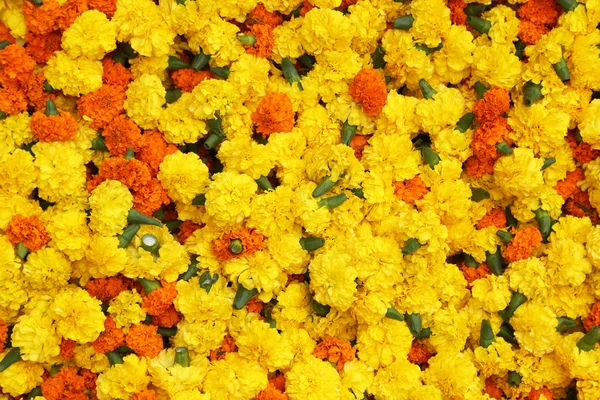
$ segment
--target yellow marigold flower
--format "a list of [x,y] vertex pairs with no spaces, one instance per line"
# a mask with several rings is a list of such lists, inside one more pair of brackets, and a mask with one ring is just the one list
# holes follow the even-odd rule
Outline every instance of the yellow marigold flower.
[[36,186],[39,172],[34,163],[34,159],[30,153],[20,149],[16,149],[13,153],[4,158],[0,158],[0,192],[4,192],[7,196],[18,194],[24,196],[28,196]]
[[207,26],[200,42],[200,46],[207,54],[211,54],[211,60],[216,66],[220,67],[228,65],[239,58],[244,52],[243,46],[236,36],[240,30],[236,25],[232,24],[217,16],[210,17],[210,22]]
[[78,262],[78,267],[86,270],[91,277],[95,278],[115,276],[124,270],[127,260],[127,254],[126,250],[118,247],[119,241],[115,236],[108,237],[97,234],[94,234],[91,239],[84,258]]
[[207,358],[203,357],[191,357],[189,366],[182,366],[175,363],[175,348],[170,348],[161,351],[159,355],[150,361],[148,368],[152,384],[166,391],[173,398],[182,393],[201,387],[209,368],[209,362]]
[[258,187],[255,181],[247,175],[233,172],[223,172],[214,175],[206,192],[206,202],[205,204],[206,212],[214,218],[215,223],[219,226],[233,225],[240,222],[251,214],[250,201],[255,194]]
[[238,347],[238,354],[242,357],[248,360],[257,362],[264,368],[271,372],[289,367],[294,355],[291,350],[289,343],[282,339],[277,329],[271,328],[268,323],[258,320],[254,320],[248,322],[239,335],[235,335],[234,338]]
[[204,192],[206,187],[209,182],[208,169],[206,166],[195,153],[185,153],[177,152],[166,156],[160,166],[160,171],[157,176],[171,199],[187,204],[191,204],[193,199],[200,194]]
[[496,337],[493,343],[486,348],[479,346],[474,349],[473,356],[473,362],[480,372],[480,375],[484,377],[489,377],[494,375],[503,377],[507,375],[508,371],[512,371],[516,370],[515,355],[511,344],[507,343],[502,337]]
[[335,400],[340,399],[342,387],[340,378],[336,370],[329,362],[320,360],[313,356],[309,356],[304,359],[294,363],[291,369],[285,374],[286,380],[286,393],[291,400]]
[[569,115],[557,109],[547,108],[538,102],[527,108],[522,102],[517,104],[510,110],[508,122],[513,130],[510,136],[519,147],[525,147],[530,148],[536,153],[540,153],[547,156],[552,155],[555,149],[560,146],[566,136],[570,120]]
[[265,7],[267,11],[272,12],[277,11],[283,14],[288,14],[293,11],[296,7],[302,3],[300,0],[270,0],[265,2]]
[[418,82],[422,79],[430,80],[434,71],[434,67],[429,57],[423,52],[414,47],[414,42],[411,34],[404,31],[393,29],[386,31],[382,39],[382,46],[386,53],[384,59],[387,63],[386,70],[399,86],[405,85],[411,90],[419,90]]
[[355,36],[352,42],[352,49],[359,54],[370,54],[375,50],[377,41],[382,37],[386,27],[385,13],[382,13],[378,7],[370,2],[361,1],[348,7],[349,14],[347,18],[351,21],[353,31]]
[[96,10],[90,10],[81,14],[64,32],[62,38],[62,47],[70,58],[75,59],[81,56],[91,59],[101,60],[106,53],[110,52],[116,48],[116,25],[108,19],[104,13]]
[[515,11],[509,7],[504,5],[498,5],[483,13],[481,17],[491,22],[492,26],[489,31],[488,34],[493,43],[504,44],[511,44],[518,39],[517,37],[519,33],[519,19],[518,19]]
[[0,121],[0,162],[17,148],[34,140],[33,134],[30,128],[30,115],[26,112],[9,115],[4,119]]
[[90,342],[95,340],[104,329],[104,321],[106,318],[101,309],[101,302],[89,295],[87,291],[79,288],[69,288],[60,292],[55,298],[51,310],[54,316],[57,333],[67,339],[73,340],[81,344]]
[[5,235],[0,236],[0,317],[5,321],[14,321],[18,315],[17,314],[20,309],[28,300],[28,295],[25,289],[25,280],[22,273],[21,264],[17,262],[13,244],[9,242]]
[[600,42],[600,31],[594,29],[590,34],[577,36],[574,42],[571,56],[571,60],[573,64],[573,68],[571,72],[572,80],[572,84],[575,86],[595,90],[600,89],[600,60],[598,56],[600,50],[596,47]]
[[215,79],[205,79],[193,89],[192,94],[193,98],[188,107],[195,117],[203,120],[215,118],[217,113],[221,116],[226,115],[238,99],[239,95],[237,88],[227,81]]
[[205,393],[201,393],[199,389],[195,389],[191,390],[187,390],[176,393],[172,396],[171,397],[172,400],[210,400],[211,398],[209,394]]
[[490,46],[480,46],[475,49],[473,54],[472,77],[474,81],[478,80],[486,83],[492,86],[500,87],[509,90],[518,84],[520,80],[521,70],[521,64],[519,59],[514,53],[512,44],[499,44],[495,43]]
[[458,89],[450,88],[444,88],[436,93],[432,99],[420,101],[416,108],[416,114],[420,120],[420,124],[423,130],[434,134],[447,127],[454,127],[464,113],[465,103],[463,97]]
[[260,144],[248,137],[242,136],[226,141],[222,143],[219,149],[218,156],[224,166],[226,171],[235,171],[247,174],[254,179],[258,179],[262,176],[267,176],[274,165],[272,154],[268,151],[266,146]]
[[272,313],[272,318],[277,321],[277,327],[285,331],[289,327],[299,328],[313,311],[308,296],[308,286],[303,283],[291,282],[277,297],[278,303],[273,309]]
[[442,49],[436,52],[432,55],[435,72],[446,81],[453,84],[457,84],[469,75],[471,63],[473,62],[473,52],[476,46],[473,42],[473,36],[463,25],[451,25],[444,35]]
[[532,195],[543,185],[543,177],[541,169],[543,164],[543,159],[535,158],[532,150],[525,148],[514,148],[512,156],[504,156],[497,161],[494,167],[494,178],[495,182],[506,194],[521,197]]
[[421,385],[421,370],[419,366],[411,363],[405,358],[401,358],[384,368],[378,369],[373,381],[373,394],[384,400],[408,400],[412,398],[410,394]]
[[274,60],[279,61],[284,58],[288,57],[296,59],[304,54],[303,43],[303,39],[297,34],[303,23],[303,18],[295,18],[284,22],[273,29],[273,52]]
[[[241,357],[236,353],[227,353],[224,359],[213,362],[213,363],[206,377],[203,388],[206,393],[210,394],[211,400],[225,400],[235,398],[253,398],[263,389],[267,387],[267,371],[260,366],[257,362],[251,362]],[[226,380],[221,379],[225,376],[229,378]]]
[[267,86],[269,82],[269,75],[270,65],[268,61],[264,58],[249,54],[242,54],[231,66],[228,81],[232,83],[237,89],[242,99],[251,102],[255,102],[266,95]]
[[474,298],[482,302],[483,308],[485,311],[492,312],[496,312],[506,308],[511,298],[511,292],[509,289],[509,283],[505,276],[497,276],[493,274],[489,274],[484,278],[477,279],[472,284],[472,294]]
[[351,391],[356,397],[360,398],[360,395],[364,393],[368,388],[370,388],[373,382],[374,374],[373,368],[368,366],[363,362],[358,360],[354,360],[344,364],[344,368],[342,378],[342,383],[343,387]]
[[58,356],[60,352],[61,337],[57,333],[53,321],[53,316],[48,311],[46,307],[36,307],[33,311],[20,317],[14,327],[11,338],[13,347],[20,347],[21,358],[24,360],[42,363],[48,362],[52,358]]
[[52,210],[50,213],[48,209],[42,217],[45,227],[51,239],[50,246],[55,248],[62,252],[72,261],[80,260],[84,257],[91,239],[90,230],[87,225],[87,216],[84,211],[74,210]]
[[235,293],[233,289],[227,286],[227,281],[225,277],[219,276],[218,280],[212,286],[209,292],[199,286],[199,278],[194,278],[187,281],[179,280],[176,287],[178,294],[176,298],[173,302],[178,311],[182,313],[188,322],[203,321],[227,320],[231,317],[232,309],[233,297]]
[[465,354],[460,352],[455,354],[447,353],[440,353],[433,357],[429,361],[429,367],[423,372],[423,379],[424,383],[437,387],[442,393],[445,398],[450,398],[454,396],[458,396],[464,398],[471,398],[467,396],[475,397],[475,393],[479,396],[483,388],[481,382],[477,376],[477,369]]
[[316,256],[312,261],[309,267],[311,278],[310,286],[312,291],[314,291],[314,297],[319,303],[329,305],[345,312],[352,304],[356,290],[356,285],[357,271],[352,264],[349,255],[339,250],[330,250]]
[[[0,372],[0,387],[3,392],[15,397],[29,393],[33,389],[44,381],[42,377],[45,371],[42,364],[28,361],[18,361],[2,372]],[[7,348],[0,356],[3,359],[9,351]]]
[[600,149],[600,99],[593,99],[580,115],[579,129],[582,138],[585,142],[590,144],[595,149]]
[[250,258],[237,258],[227,262],[224,269],[225,273],[229,275],[229,279],[233,281],[237,280],[239,284],[250,290],[256,288],[259,292],[258,297],[261,301],[266,302],[270,301],[279,291],[286,284],[287,276],[282,270],[280,266],[266,250],[255,252]]
[[48,290],[57,287],[62,287],[66,285],[70,277],[72,269],[71,263],[65,258],[63,254],[52,248],[46,247],[38,251],[29,255],[26,262],[23,266],[23,274],[28,280],[29,285],[35,289]]
[[378,323],[372,324],[362,324],[358,326],[357,341],[357,347],[360,359],[372,368],[376,369],[390,365],[394,360],[406,358],[410,349],[413,338],[406,324],[398,321],[387,318],[383,318]]
[[546,265],[550,274],[553,275],[553,280],[558,284],[577,286],[583,284],[587,275],[592,272],[592,264],[588,258],[588,255],[583,244],[577,242],[570,238],[552,239],[545,251],[548,257]]
[[35,164],[38,168],[40,172],[37,183],[40,197],[52,202],[76,203],[80,202],[88,196],[85,186],[86,178],[86,169],[84,163],[84,159],[80,151],[63,142],[38,142],[32,149],[35,156]]
[[149,0],[117,0],[117,9],[111,21],[117,26],[117,40],[124,42],[129,42],[134,50],[144,57],[157,56],[163,56],[169,54],[171,44],[172,44],[176,35],[169,27],[165,21],[159,7],[153,2]]
[[393,181],[401,181],[412,178],[418,174],[421,161],[421,156],[419,152],[415,151],[408,135],[383,135],[375,134],[369,141],[369,146],[366,147],[363,153],[363,157],[361,161],[366,169],[373,171],[376,170],[382,173],[391,174]]
[[144,74],[129,84],[126,93],[126,98],[124,106],[128,116],[143,129],[155,129],[158,125],[158,121],[163,111],[163,106],[166,102],[165,97],[166,91],[159,77],[155,75]]
[[450,17],[450,11],[443,0],[415,0],[410,3],[409,9],[414,19],[413,27],[410,30],[416,42],[432,48],[437,46],[446,32],[450,29],[451,24]]
[[457,309],[452,306],[438,310],[433,316],[433,322],[431,326],[432,334],[430,338],[430,343],[434,346],[437,353],[444,353],[455,354],[463,349],[469,335],[468,316],[467,311],[463,309]]
[[129,59],[130,65],[130,70],[135,80],[145,74],[160,76],[162,82],[166,84],[170,78],[168,71],[168,62],[169,56],[166,54],[161,56],[141,57],[137,57],[133,59]]
[[[404,96],[393,91],[388,94],[386,103],[379,117],[376,121],[377,133],[392,135],[404,136],[418,132],[420,129],[419,120],[416,115],[415,110],[420,101],[416,98],[411,96]],[[365,150],[369,149],[369,145]]]
[[287,186],[278,186],[275,190],[271,190],[255,196],[251,202],[251,212],[247,224],[248,227],[256,228],[260,232],[268,237],[276,237],[285,233],[283,232],[293,232],[295,225],[295,218],[293,200],[294,193],[292,189]]
[[111,368],[99,375],[96,381],[97,395],[100,400],[121,399],[128,400],[133,395],[146,388],[150,381],[150,378],[147,373],[148,368],[147,357],[138,358],[136,354],[131,354],[123,358],[124,363],[113,365]]
[[105,354],[95,352],[93,347],[89,344],[83,344],[75,347],[74,352],[74,360],[77,366],[83,368],[88,369],[95,373],[99,373],[104,371],[110,368],[110,364]]
[[94,189],[89,198],[89,202],[91,211],[90,218],[90,227],[93,231],[106,236],[111,236],[122,232],[123,228],[127,225],[127,215],[133,204],[133,197],[126,186],[119,181],[107,180]]
[[186,347],[191,351],[195,352],[197,357],[208,357],[211,351],[218,348],[221,344],[223,339],[227,332],[227,325],[224,321],[218,320],[206,321],[190,322],[185,319],[177,325],[178,330],[176,335],[173,339],[174,346],[181,346]]
[[561,339],[561,335],[556,331],[557,321],[557,315],[547,306],[531,301],[527,301],[516,310],[511,320],[511,324],[515,330],[515,336],[521,347],[537,356],[552,352],[555,346]]
[[0,18],[2,21],[10,30],[11,35],[16,38],[24,39],[26,34],[28,30],[25,21],[23,13],[20,6],[15,8],[4,8],[0,14]]
[[349,19],[337,11],[327,9],[313,8],[305,15],[303,23],[298,32],[303,40],[303,46],[307,52],[316,55],[326,51],[340,50],[349,47],[354,36]]
[[288,233],[279,233],[274,235],[269,238],[267,243],[268,251],[286,274],[300,274],[306,272],[306,267],[310,259],[310,257],[307,251],[303,249],[300,243],[301,235],[299,232],[290,232]]
[[64,51],[54,52],[54,54],[47,63],[44,70],[44,74],[49,84],[56,89],[62,90],[65,95],[78,96],[95,91],[102,86],[102,80],[103,68],[100,61],[92,60],[82,57],[75,59],[70,58]]
[[190,110],[190,105],[195,102],[192,93],[183,93],[181,97],[175,102],[167,105],[160,115],[158,122],[158,127],[163,134],[166,142],[180,145],[186,143],[195,143],[207,134],[208,130],[205,121],[195,117]]
[[111,300],[109,305],[108,312],[114,319],[117,327],[128,327],[143,321],[146,317],[146,313],[141,307],[142,298],[135,289],[131,291],[124,291]]

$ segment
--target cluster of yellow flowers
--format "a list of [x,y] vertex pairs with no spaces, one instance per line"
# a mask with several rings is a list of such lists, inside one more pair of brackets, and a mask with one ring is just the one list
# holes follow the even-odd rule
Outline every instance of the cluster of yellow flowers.
[[0,0],[0,399],[98,400],[353,400],[600,400],[600,107],[600,0],[287,0]]

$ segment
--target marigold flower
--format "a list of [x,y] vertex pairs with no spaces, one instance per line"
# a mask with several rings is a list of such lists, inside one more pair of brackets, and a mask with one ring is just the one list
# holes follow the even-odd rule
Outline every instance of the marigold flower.
[[349,89],[349,93],[357,103],[361,104],[365,112],[370,118],[380,114],[386,102],[388,94],[384,77],[376,70],[372,68],[362,69],[355,77]]
[[110,58],[106,58],[102,61],[103,69],[103,75],[102,79],[104,84],[114,86],[121,87],[124,91],[129,83],[133,78],[132,74],[129,69],[125,68],[122,64],[115,62]]
[[414,339],[411,345],[411,347],[407,357],[409,362],[419,365],[423,365],[427,363],[430,358],[432,357],[432,353],[428,350],[427,346],[421,343],[416,339]]
[[77,345],[78,344],[74,341],[69,339],[65,339],[63,338],[60,345],[60,356],[67,359],[72,358],[74,355],[74,350]]
[[226,354],[232,352],[237,352],[238,348],[232,336],[226,335],[223,339],[219,348],[215,349],[210,352],[210,361],[223,360]]
[[256,127],[257,132],[266,137],[274,133],[285,132],[290,132],[295,125],[293,107],[290,99],[287,94],[272,92],[263,98],[258,105],[256,110],[252,115],[252,120]]
[[256,43],[251,46],[245,46],[247,53],[255,55],[259,57],[268,58],[271,56],[273,49],[274,44],[273,39],[273,29],[271,26],[263,24],[255,24],[250,27],[250,34],[254,35],[256,39]]
[[11,44],[15,43],[15,38],[10,34],[10,30],[9,29],[4,23],[0,22],[0,42],[3,41],[7,41]]
[[507,259],[510,263],[528,258],[534,249],[542,243],[542,236],[539,230],[533,226],[527,226],[527,227],[511,232],[514,236],[509,244],[505,246],[502,252],[503,257]]
[[88,0],[68,0],[61,5],[60,12],[57,17],[57,24],[63,31],[70,27],[81,14],[88,10]]
[[160,132],[155,130],[146,130],[142,136],[139,145],[139,150],[136,154],[136,158],[146,163],[150,170],[152,175],[154,176],[158,173],[160,165],[162,162],[165,156],[178,152],[177,147],[171,144],[167,144]]
[[248,25],[258,24],[267,25],[274,28],[283,22],[283,18],[279,12],[271,12],[267,11],[262,3],[259,3],[250,13],[248,18],[245,23]]
[[467,282],[467,288],[471,288],[474,281],[478,279],[483,278],[488,275],[492,273],[486,263],[481,263],[477,268],[473,268],[469,267],[463,262],[458,264],[460,270],[463,274],[464,277]]
[[39,6],[30,1],[24,1],[22,6],[25,22],[28,32],[39,35],[43,35],[48,34],[53,31],[57,30],[58,26],[57,18],[61,12],[60,6],[56,0],[46,0]]
[[55,31],[42,34],[35,34],[28,32],[25,38],[27,44],[25,48],[30,56],[39,64],[44,64],[50,59],[55,52],[61,50],[61,36],[60,32]]
[[41,249],[51,240],[45,228],[37,216],[26,217],[21,215],[16,215],[11,218],[6,229],[6,236],[10,242],[14,244],[23,243],[24,246],[31,251],[37,251]]
[[62,368],[59,372],[54,375],[49,377],[41,386],[43,396],[48,400],[84,400],[88,398],[85,392],[85,385],[84,378],[77,374],[77,370],[73,368]]
[[157,315],[152,316],[152,325],[169,328],[174,326],[178,324],[181,318],[181,314],[177,311],[175,307],[172,305],[163,312]]
[[[256,231],[255,229],[245,228],[241,228],[229,232],[214,240],[213,239],[212,248],[216,258],[222,261],[226,261],[238,257],[249,255],[263,248],[263,244],[264,236]],[[236,240],[241,241],[242,248],[243,250],[239,253],[233,253],[230,249],[231,241]]]
[[129,330],[126,336],[126,345],[136,352],[140,357],[146,357],[153,358],[157,356],[163,348],[163,343],[162,336],[157,333],[157,326],[141,324],[136,325],[132,325]]
[[429,189],[418,175],[413,178],[406,180],[393,182],[394,186],[394,193],[397,198],[405,202],[410,204],[414,204],[416,200],[421,200],[429,191]]
[[146,164],[138,160],[134,159],[127,160],[123,158],[116,157],[112,157],[105,160],[100,167],[99,174],[104,180],[115,180],[120,182],[132,190],[139,190],[150,182],[151,178],[151,174]]
[[48,114],[48,110],[44,113],[38,110],[31,116],[30,124],[32,133],[42,142],[65,141],[73,138],[77,132],[77,122],[71,114],[67,112],[62,112],[58,115],[54,114]]
[[119,115],[108,124],[102,132],[102,134],[105,139],[105,143],[111,154],[111,155],[120,157],[124,156],[128,148],[132,148],[134,152],[137,152],[139,148],[141,140],[141,130],[136,124],[124,115]]
[[569,131],[567,135],[567,140],[571,149],[572,149],[573,158],[581,164],[585,164],[590,162],[597,158],[600,154],[600,150],[594,150],[589,143],[582,141],[579,143],[577,143],[576,135],[574,131]]
[[324,340],[317,344],[312,354],[316,357],[323,360],[327,360],[337,365],[334,367],[339,371],[343,371],[345,363],[352,361],[355,359],[356,348],[352,347],[349,341],[343,340],[330,336],[326,336]]
[[542,388],[540,389],[533,389],[529,392],[528,399],[526,400],[552,400],[554,399],[553,392],[546,388]]
[[184,244],[190,236],[192,236],[196,230],[201,228],[202,226],[191,221],[187,220],[180,225],[178,235],[178,239],[181,244]]
[[108,302],[123,291],[131,289],[131,283],[125,278],[121,276],[116,277],[100,278],[89,280],[85,288],[90,295],[104,302]]
[[146,313],[153,316],[161,314],[173,305],[173,301],[177,296],[178,292],[175,288],[175,283],[169,283],[165,281],[161,281],[161,287],[154,290],[143,299],[142,307]]
[[559,3],[555,0],[528,0],[519,7],[518,12],[519,18],[527,20],[537,25],[544,25],[551,26],[555,25],[563,11],[563,10]]
[[506,227],[507,221],[506,215],[503,209],[499,208],[493,208],[486,213],[477,223],[477,229],[484,229],[488,227],[493,226],[500,229]]
[[464,0],[449,0],[447,5],[450,10],[450,18],[452,22],[456,25],[466,25],[466,19],[467,17],[464,11],[466,4]]
[[476,129],[472,137],[471,147],[475,156],[482,160],[491,159],[498,159],[501,155],[496,148],[496,144],[505,141],[510,145],[513,143],[509,136],[511,129],[506,119],[502,118],[494,118],[496,119],[483,121]]
[[114,14],[117,8],[117,0],[88,0],[88,4],[90,9],[94,9],[103,12],[107,17],[111,18]]
[[263,308],[263,303],[255,297],[252,297],[248,302],[246,305],[248,312],[252,312],[255,313],[260,314]]
[[46,81],[43,70],[35,74],[31,73],[24,76],[20,79],[20,87],[27,98],[29,105],[39,109],[44,108],[47,100],[51,100],[55,98],[55,95],[44,91],[44,82]]
[[273,384],[269,382],[268,387],[257,394],[256,400],[288,400],[288,396],[280,390],[276,388]]
[[93,393],[95,394],[96,392],[96,384],[97,374],[89,370],[90,369],[80,368],[79,373],[82,377],[84,379],[84,383],[85,387]]
[[124,113],[124,108],[125,93],[122,87],[104,84],[100,89],[82,96],[77,100],[77,104],[79,113],[90,118],[92,127],[96,129],[103,128],[116,118],[120,114]]
[[493,174],[494,168],[495,160],[490,158],[481,159],[476,156],[470,156],[465,162],[465,170],[468,175],[473,178],[478,178],[483,176],[487,174]]
[[161,183],[157,178],[153,178],[133,192],[133,205],[135,209],[145,214],[150,216],[162,206],[170,204],[171,200]]
[[4,349],[6,342],[8,338],[8,327],[6,323],[3,319],[0,319],[0,347]]
[[125,336],[122,330],[116,326],[116,324],[112,316],[108,316],[104,322],[104,331],[100,333],[100,334],[96,340],[90,343],[96,353],[101,353],[103,354],[112,351],[125,344]]
[[486,91],[483,98],[476,101],[473,107],[473,111],[478,121],[482,122],[485,121],[490,121],[495,119],[502,114],[509,110],[511,100],[508,91],[501,88],[493,87]]
[[134,394],[131,398],[131,400],[157,400],[156,394],[155,390],[146,389]]
[[487,394],[491,399],[495,399],[500,400],[503,398],[503,393],[501,389],[499,388],[491,377],[490,377],[486,379],[483,394]]
[[[0,51],[0,75],[9,79],[19,78],[24,75],[32,72],[36,65],[35,61],[27,52],[24,47],[15,44],[11,44]],[[5,83],[5,78],[2,78],[2,82]]]
[[368,144],[369,139],[373,136],[371,135],[354,135],[350,143],[350,147],[355,151],[355,156],[358,160],[362,160],[363,151]]
[[11,87],[7,87],[3,88],[0,88],[0,111],[1,111],[7,114],[17,114],[26,110],[28,103],[27,99],[25,95],[19,88]]
[[519,22],[519,36],[524,43],[528,45],[532,45],[536,43],[544,35],[548,33],[550,29],[544,25],[538,25],[530,21],[522,18]]
[[196,71],[191,68],[183,68],[174,71],[171,76],[173,80],[174,85],[179,88],[184,92],[190,92],[201,82],[206,79],[211,79],[215,77],[213,73],[209,71],[202,71],[204,70]]
[[575,170],[568,172],[565,178],[557,183],[554,188],[558,194],[562,196],[565,200],[571,197],[577,193],[581,191],[577,183],[585,179],[583,172],[580,168],[575,169]]

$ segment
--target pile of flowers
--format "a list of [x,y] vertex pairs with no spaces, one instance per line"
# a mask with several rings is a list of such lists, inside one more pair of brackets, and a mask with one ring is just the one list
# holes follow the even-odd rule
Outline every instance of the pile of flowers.
[[600,113],[600,0],[406,0],[1,0],[0,5],[0,354],[0,399],[352,400],[600,399]]

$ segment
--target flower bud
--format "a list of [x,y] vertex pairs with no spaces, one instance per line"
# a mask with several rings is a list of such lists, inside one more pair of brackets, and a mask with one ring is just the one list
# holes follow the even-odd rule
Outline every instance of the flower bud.
[[122,357],[118,352],[113,351],[111,352],[106,353],[106,355],[109,361],[110,365],[123,364],[124,362],[123,358]]
[[[208,63],[210,59],[211,55],[204,54],[202,50],[199,51],[201,52],[197,54],[192,61],[191,66],[195,71],[198,71],[205,67]],[[239,40],[239,35],[238,38]]]
[[488,319],[484,319],[482,322],[480,330],[480,346],[484,347],[485,348],[489,347],[495,340],[495,336],[490,322]]
[[301,238],[300,240],[300,244],[302,248],[306,251],[311,252],[316,250],[323,246],[325,244],[325,240],[321,238],[312,237],[310,238]]
[[397,311],[394,306],[390,306],[387,311],[385,317],[399,321],[404,321],[404,316]]
[[473,112],[469,112],[465,114],[464,114],[458,122],[455,129],[462,133],[465,133],[471,126],[475,116]]
[[173,103],[179,99],[182,95],[182,91],[179,89],[176,89],[172,90],[166,91],[165,98],[166,103],[169,104]]
[[47,100],[46,103],[46,108],[45,115],[48,116],[54,116],[59,115],[55,102],[52,100]]
[[577,343],[578,348],[583,351],[588,352],[594,349],[596,344],[600,339],[600,326],[593,326]]
[[570,318],[566,317],[558,317],[557,320],[557,324],[556,331],[559,332],[564,332],[568,330],[573,329],[578,327],[578,325],[576,321]]
[[288,57],[287,57],[282,60],[282,71],[284,76],[290,84],[297,82],[299,90],[303,90],[300,77],[297,70]]
[[241,240],[237,239],[232,239],[234,240],[230,240],[230,243],[228,248],[231,253],[235,254],[239,254],[243,252],[244,248]]
[[29,249],[21,242],[20,242],[16,244],[15,248],[15,252],[17,257],[22,260],[25,260],[26,257],[29,252]]
[[156,236],[151,234],[144,234],[141,239],[141,247],[145,250],[151,253],[153,256],[158,257],[159,253],[160,245]]
[[472,201],[479,202],[483,200],[491,198],[490,197],[490,193],[485,190],[481,188],[471,188],[472,195],[471,198]]
[[411,15],[407,15],[396,18],[392,24],[392,29],[409,30],[413,25],[414,21],[414,17]]
[[524,84],[523,88],[524,102],[525,106],[529,107],[535,103],[543,97],[541,90],[542,90],[542,84],[537,84],[531,81],[529,81]]
[[501,251],[498,245],[495,253],[491,253],[486,251],[486,263],[490,269],[494,274],[498,276],[502,275],[503,271],[502,264],[502,258]]
[[420,79],[419,84],[419,86],[425,99],[431,99],[437,93],[433,88],[426,80],[422,79]]
[[570,73],[564,57],[560,59],[560,61],[552,65],[557,74],[561,79],[561,80],[566,81],[570,80]]
[[407,255],[411,254],[419,249],[423,245],[415,238],[411,238],[406,241],[403,249],[402,252],[403,255]]
[[496,144],[495,146],[497,151],[505,155],[512,155],[513,153],[512,149],[505,140],[501,142]]
[[350,146],[351,141],[355,134],[357,129],[357,126],[351,125],[349,124],[347,120],[346,120],[343,125],[342,130],[342,143],[348,146]]
[[248,34],[244,35],[240,33],[237,37],[238,41],[240,41],[243,45],[248,46],[254,46],[257,40],[256,41],[256,36],[252,34]]
[[133,224],[142,224],[151,225],[155,226],[162,227],[163,224],[159,221],[153,218],[141,213],[133,208],[129,212],[127,218],[128,223]]
[[519,292],[514,292],[511,297],[511,299],[508,305],[505,309],[498,312],[499,315],[503,318],[504,322],[508,323],[514,314],[518,307],[519,307],[527,301],[527,297]]
[[92,140],[91,150],[95,150],[100,151],[104,151],[108,152],[109,150],[106,145],[105,143],[105,139],[102,135],[98,135],[97,137]]
[[550,158],[546,158],[544,159],[544,163],[541,169],[542,171],[546,169],[555,163],[556,163],[556,158],[552,157]]
[[468,15],[466,19],[467,24],[476,31],[482,34],[487,34],[491,28],[493,24],[489,21],[472,15]]
[[16,362],[20,361],[21,359],[20,348],[18,347],[13,347],[5,356],[0,363],[0,372],[4,371]]
[[183,61],[177,57],[172,55],[168,57],[168,69],[175,70],[189,68],[192,66],[188,63]]
[[225,80],[227,80],[229,76],[230,72],[230,69],[227,67],[214,67],[210,68],[210,70],[213,74]]
[[319,207],[321,207],[325,206],[330,210],[334,209],[342,204],[347,200],[347,195],[343,193],[336,196],[331,197],[322,199],[318,202]]
[[233,309],[239,310],[243,308],[249,302],[252,297],[258,293],[258,290],[255,288],[251,290],[246,289],[243,285],[239,284],[233,303]]
[[175,350],[175,364],[179,365],[183,367],[189,367],[189,353],[186,347],[177,347]]
[[217,282],[219,278],[219,275],[215,273],[211,276],[210,272],[209,271],[205,271],[200,277],[199,279],[199,283],[200,287],[204,289],[209,294],[213,284]]
[[498,230],[496,233],[496,234],[501,240],[504,244],[506,244],[510,243],[510,242],[514,236],[514,235],[509,232],[505,230]]
[[189,280],[198,275],[198,269],[197,267],[198,263],[197,258],[194,257],[188,267],[188,270],[179,276],[179,280],[189,281]]
[[477,96],[478,99],[482,99],[489,88],[479,81],[478,81],[474,84],[474,88],[476,92]]
[[329,176],[325,176],[322,180],[313,191],[312,196],[315,198],[319,197],[331,189],[338,182],[336,181],[332,181]]
[[508,381],[509,385],[513,387],[518,386],[521,382],[522,378],[520,374],[515,371],[509,371],[508,377]]
[[261,176],[260,178],[256,180],[257,185],[264,191],[270,190],[274,190],[274,189],[271,183],[267,177],[265,176]]

